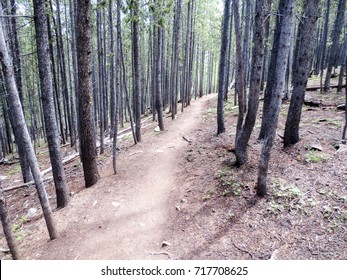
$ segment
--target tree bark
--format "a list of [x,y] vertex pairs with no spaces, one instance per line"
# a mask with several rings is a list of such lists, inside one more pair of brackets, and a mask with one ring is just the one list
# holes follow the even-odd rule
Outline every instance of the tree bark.
[[54,180],[55,187],[56,191],[57,207],[62,208],[68,204],[69,197],[65,179],[65,175],[60,152],[60,147],[58,129],[55,117],[55,111],[53,101],[53,91],[51,70],[49,48],[45,0],[34,0],[34,7],[35,23],[36,37],[37,55],[40,81],[41,91],[41,95],[44,118],[50,159]]
[[285,72],[287,65],[290,46],[290,42],[293,30],[293,24],[295,16],[295,8],[296,0],[286,0],[282,21],[280,33],[279,48],[277,55],[275,70],[276,76],[274,80],[273,78],[274,83],[271,87],[272,91],[271,94],[271,98],[269,106],[269,114],[262,120],[269,124],[262,145],[258,172],[257,189],[257,196],[263,196],[267,194],[267,182],[269,162],[271,151],[275,138],[279,114],[282,101]]
[[235,152],[236,156],[236,166],[244,165],[247,161],[247,146],[255,124],[258,108],[263,68],[264,59],[263,58],[264,54],[265,30],[265,16],[268,11],[267,0],[257,0],[255,10],[255,18],[253,38],[253,43],[254,43],[252,55],[252,64],[250,82],[250,87],[248,99],[248,110],[245,122],[242,127],[236,138]]
[[340,44],[339,42],[344,22],[344,18],[346,9],[346,0],[339,0],[338,7],[337,6],[336,16],[332,38],[332,44],[330,49],[330,53],[328,63],[325,82],[324,86],[324,90],[326,91],[330,89],[330,83],[332,71],[333,66],[335,66],[339,53],[339,48]]
[[76,31],[78,72],[79,100],[79,124],[81,159],[83,167],[85,183],[86,187],[90,187],[97,183],[100,177],[97,169],[96,152],[96,147],[95,128],[93,120],[93,110],[91,92],[92,94],[91,59],[91,17],[90,13],[91,5],[91,0],[84,0],[82,1],[77,1],[77,27]]
[[179,49],[180,33],[180,29],[181,7],[181,0],[176,0],[174,20],[173,29],[173,35],[172,39],[173,41],[171,67],[171,87],[170,85],[171,91],[171,109],[172,119],[175,119],[175,116],[177,112],[177,105],[178,83],[178,75],[179,77],[178,71]]
[[231,4],[231,0],[225,0],[224,7],[223,25],[222,30],[222,41],[220,53],[219,69],[218,88],[218,93],[217,116],[217,135],[225,132],[224,115],[224,102],[226,82],[226,60],[228,55],[227,51],[228,47],[229,34],[230,20]]
[[[347,123],[347,78],[346,76],[345,92],[345,123],[342,134],[342,139],[346,139]],[[347,54],[345,57],[345,63],[347,67]]]
[[162,94],[161,92],[162,76],[161,68],[162,52],[161,53],[162,45],[161,47],[162,41],[163,31],[161,26],[157,26],[157,47],[156,64],[155,62],[156,70],[156,89],[155,91],[156,95],[156,99],[155,97],[156,103],[155,102],[158,119],[158,124],[161,131],[165,130],[164,126],[163,115]]
[[16,240],[14,236],[12,231],[12,227],[10,218],[8,214],[5,198],[3,190],[1,184],[1,179],[0,182],[0,217],[3,229],[3,232],[7,242],[13,260],[17,260],[20,259],[20,256]]
[[272,98],[271,94],[273,93],[272,86],[276,84],[276,68],[278,52],[280,48],[280,38],[282,22],[282,16],[284,12],[284,8],[287,0],[280,0],[277,13],[276,22],[276,26],[274,34],[273,44],[271,54],[270,63],[267,76],[266,83],[266,87],[264,96],[263,111],[263,115],[260,132],[259,139],[263,139],[267,133],[268,128],[271,123],[265,122],[265,119],[268,119],[271,112],[270,109],[270,102]]
[[295,67],[293,70],[293,92],[287,117],[284,136],[284,145],[285,147],[293,145],[299,141],[299,126],[301,117],[302,107],[304,100],[307,83],[309,76],[311,63],[314,53],[314,46],[312,42],[315,36],[317,28],[317,22],[320,15],[320,0],[305,0],[305,10],[299,26],[300,31],[300,35],[297,39],[296,48],[298,51],[296,59]]
[[235,94],[238,98],[239,107],[239,112],[236,131],[236,138],[241,128],[244,120],[245,107],[244,102],[245,104],[244,95],[244,89],[245,85],[243,83],[244,79],[243,78],[243,63],[242,59],[241,34],[240,20],[239,11],[239,0],[234,0],[232,5],[233,5],[234,20],[235,32],[236,54],[237,64],[236,62]]
[[113,155],[113,168],[115,175],[117,172],[117,141],[119,114],[119,99],[121,87],[120,88],[121,79],[121,75],[120,71],[121,65],[121,46],[120,48],[121,40],[121,13],[120,0],[117,0],[117,30],[116,51],[117,49],[116,58],[116,83],[115,104],[114,122],[113,127],[114,125],[113,132],[113,147],[112,151]]
[[141,102],[140,79],[139,55],[139,36],[138,32],[139,26],[138,27],[139,15],[139,5],[138,0],[132,0],[132,21],[131,25],[132,35],[132,50],[133,72],[134,70],[133,77],[133,88],[134,104],[135,126],[135,130],[137,142],[141,142]]
[[[14,127],[18,132],[18,136],[20,137],[28,159],[32,174],[34,178],[41,205],[48,230],[51,240],[56,238],[57,234],[53,219],[50,205],[39,168],[33,147],[31,141],[29,133],[27,128],[18,93],[15,82],[13,67],[8,52],[5,40],[1,20],[0,22],[0,58],[7,91],[8,95],[9,109],[12,113],[15,119]],[[0,18],[2,15],[2,11],[0,11]]]

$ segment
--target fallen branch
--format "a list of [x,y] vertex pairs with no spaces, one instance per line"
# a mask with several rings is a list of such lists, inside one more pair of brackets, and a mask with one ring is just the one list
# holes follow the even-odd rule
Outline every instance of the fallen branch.
[[144,251],[147,253],[151,255],[166,255],[171,259],[172,259],[172,255],[169,253],[165,251],[157,252],[152,252]]
[[[28,187],[35,184],[34,180],[29,182],[25,183],[19,185],[6,188],[3,189],[4,193],[5,192],[9,191],[14,190],[25,187]],[[47,182],[53,180],[53,177],[50,177],[43,179],[43,182]]]
[[304,105],[312,107],[320,107],[322,105],[321,101],[313,101],[305,100],[304,103]]
[[[4,188],[3,191],[5,192],[17,189],[19,188],[28,187],[35,184],[34,180],[29,182],[20,184],[20,185]],[[70,155],[63,159],[63,165],[69,164],[70,163],[74,161],[78,158],[79,158],[79,153],[75,153],[71,155]],[[130,133],[131,129],[131,127],[130,127],[118,132],[117,137],[123,137],[125,134]],[[41,176],[43,176],[52,171],[52,167],[50,167],[46,169],[42,171],[41,172]],[[53,179],[53,177],[50,177],[43,180],[45,182],[49,181]],[[151,119],[151,117],[149,117],[145,119],[140,123],[143,123]],[[97,143],[97,148],[101,147],[100,146],[100,143]],[[104,140],[106,140],[110,142],[110,138],[109,137]],[[70,144],[65,144],[68,145]]]
[[0,248],[0,252],[7,253],[11,252],[10,251],[9,249],[5,248]]
[[182,136],[182,138],[188,142],[189,144],[193,144],[191,143],[194,142],[185,136]]
[[246,253],[250,255],[251,259],[253,259],[253,255],[248,251],[241,248],[237,245],[235,243],[232,238],[230,238],[231,242],[234,246],[236,248],[240,251],[244,253]]
[[[319,85],[311,85],[313,86],[308,86],[306,89],[306,91],[316,91],[321,89],[321,86]],[[331,84],[330,89],[337,88],[338,88],[338,85],[332,85]],[[345,87],[345,85],[342,86]]]

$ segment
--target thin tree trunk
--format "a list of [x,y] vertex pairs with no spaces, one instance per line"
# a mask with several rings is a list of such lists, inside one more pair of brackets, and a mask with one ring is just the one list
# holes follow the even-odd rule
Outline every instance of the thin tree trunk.
[[263,196],[267,194],[267,182],[269,163],[271,151],[275,138],[279,114],[280,111],[283,93],[283,87],[285,76],[285,72],[287,65],[290,46],[290,42],[293,30],[293,24],[295,16],[295,8],[296,0],[286,0],[286,4],[284,10],[281,27],[279,45],[282,47],[278,50],[275,70],[276,76],[274,80],[275,84],[270,88],[272,89],[271,98],[269,109],[269,113],[263,121],[268,122],[269,126],[266,132],[262,145],[258,172],[257,189],[257,196]]
[[242,59],[241,36],[241,32],[239,12],[239,0],[234,0],[233,3],[234,23],[235,27],[236,47],[236,56],[237,60],[236,71],[235,93],[238,97],[239,108],[239,112],[236,131],[237,136],[243,124],[245,109],[244,90],[245,85],[243,83],[244,79],[243,78],[243,63]]
[[[39,168],[35,154],[26,124],[15,82],[14,73],[10,58],[8,52],[3,32],[3,28],[0,20],[0,58],[4,77],[8,95],[9,109],[15,118],[14,129],[17,129],[19,137],[21,138],[29,163],[34,179],[39,197],[44,216],[50,237],[51,240],[56,238],[57,234],[53,219],[50,205]],[[2,11],[0,11],[0,18],[2,15]]]
[[230,20],[231,0],[225,0],[224,8],[224,12],[222,32],[222,41],[220,53],[219,69],[218,88],[218,93],[217,116],[217,135],[225,132],[224,115],[224,107],[225,87],[226,87],[225,83],[226,75],[225,77],[226,71],[226,59],[228,55],[227,51],[228,47],[229,34]]
[[12,226],[10,218],[8,214],[5,198],[3,190],[1,184],[1,179],[0,182],[0,217],[3,229],[3,232],[7,242],[13,260],[17,260],[20,259],[20,256],[16,240],[13,234],[12,230]]
[[205,52],[206,51],[202,50],[201,55],[201,60],[200,71],[200,75],[199,92],[199,97],[201,98],[203,96],[204,86],[203,87],[204,83],[204,73],[205,57]]
[[278,14],[276,18],[276,25],[275,29],[272,49],[271,54],[270,63],[267,77],[266,82],[266,87],[264,96],[263,111],[263,116],[260,131],[259,139],[263,139],[267,133],[268,128],[270,125],[270,123],[265,121],[271,113],[270,108],[270,102],[272,98],[272,93],[274,92],[272,88],[277,82],[275,80],[277,76],[275,71],[277,63],[278,52],[280,49],[280,40],[281,28],[283,20],[282,21],[282,16],[284,12],[284,8],[287,0],[280,0],[278,8]]
[[311,63],[314,53],[314,46],[312,42],[316,33],[317,27],[317,22],[320,15],[320,0],[306,0],[306,6],[303,19],[299,26],[300,31],[300,35],[297,39],[296,48],[298,51],[294,71],[293,88],[293,92],[287,117],[284,136],[284,146],[286,147],[294,144],[299,141],[299,126],[301,117],[302,107],[304,100],[307,82],[309,77]]
[[[120,0],[117,0],[117,34],[116,47],[117,51],[116,58],[116,85],[115,108],[114,118],[113,141],[113,147],[112,151],[113,155],[113,168],[115,175],[117,172],[117,137],[118,131],[119,109],[119,98],[120,94],[121,74],[120,67],[121,69],[121,13]],[[110,17],[111,19],[111,14]]]
[[256,121],[259,102],[259,98],[261,86],[261,79],[264,66],[264,58],[263,60],[264,53],[265,21],[265,17],[268,11],[267,0],[257,0],[255,10],[255,20],[253,38],[253,44],[254,42],[252,57],[252,63],[249,94],[248,99],[248,110],[244,125],[242,127],[236,138],[236,143],[235,147],[236,155],[236,165],[240,166],[246,163],[248,158],[247,153],[247,146]]
[[[345,91],[345,124],[343,129],[342,138],[342,139],[346,139],[347,123],[347,78],[346,76]],[[345,63],[347,67],[347,54],[345,57]]]
[[[158,124],[161,131],[164,131],[163,113],[162,96],[161,89],[162,79],[161,66],[162,52],[161,54],[162,46],[162,35],[163,31],[161,26],[157,26],[157,42],[155,42],[157,45],[157,51],[155,63],[156,69],[155,68],[156,76],[156,83],[155,87],[156,87],[155,91],[156,95],[156,108],[158,119]],[[159,9],[161,9],[161,6],[159,6]],[[184,102],[183,100],[182,98],[182,102]]]
[[77,1],[77,25],[76,34],[77,50],[78,72],[79,98],[79,126],[81,158],[84,174],[85,183],[86,187],[90,187],[97,183],[100,177],[97,169],[96,152],[96,147],[95,128],[93,120],[93,110],[91,92],[92,94],[91,59],[91,17],[90,13],[91,7],[91,0],[87,0],[85,1]]
[[[105,125],[103,116],[105,108],[104,107],[104,94],[105,96],[104,87],[104,75],[103,71],[104,67],[103,60],[104,52],[103,43],[102,26],[102,22],[101,8],[98,8],[97,11],[96,26],[97,24],[97,44],[98,72],[98,78],[99,100],[99,115],[100,149],[100,154],[104,154],[104,132],[105,130],[104,125]],[[100,3],[100,0],[99,1],[98,3]]]
[[138,0],[133,0],[132,11],[133,12],[132,16],[133,18],[131,26],[132,34],[132,51],[133,71],[134,69],[133,78],[134,107],[135,123],[135,129],[137,142],[141,142],[141,103],[142,101],[140,87],[140,76],[139,53],[139,36],[138,32],[139,27],[138,25],[139,5]]
[[174,20],[173,29],[173,41],[171,67],[171,109],[172,119],[175,119],[175,116],[177,112],[177,105],[178,85],[178,76],[179,78],[178,69],[179,52],[180,32],[180,28],[181,8],[182,0],[176,0]]
[[34,0],[34,9],[35,21],[36,39],[37,53],[39,73],[40,79],[42,104],[48,145],[50,159],[56,192],[57,206],[59,208],[65,207],[68,203],[69,197],[65,178],[65,174],[60,151],[60,147],[58,129],[55,118],[54,119],[55,113],[53,101],[53,91],[51,70],[49,48],[45,2],[45,0]]
[[329,57],[328,64],[324,86],[324,90],[326,91],[330,89],[330,83],[332,71],[333,66],[335,66],[339,54],[340,38],[341,33],[343,28],[345,11],[346,11],[346,0],[339,0],[337,9],[336,13],[337,15],[336,16],[332,38],[332,44],[330,49],[330,53]]

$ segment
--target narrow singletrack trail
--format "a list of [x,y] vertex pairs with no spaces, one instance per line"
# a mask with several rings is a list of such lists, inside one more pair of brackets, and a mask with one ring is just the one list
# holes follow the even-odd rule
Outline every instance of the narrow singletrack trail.
[[169,227],[170,215],[175,211],[175,205],[169,203],[170,192],[180,187],[181,183],[175,175],[179,169],[179,161],[184,154],[184,150],[189,144],[182,136],[189,138],[192,131],[198,129],[203,117],[203,106],[216,95],[210,95],[195,101],[181,114],[173,121],[169,118],[165,119],[166,131],[162,133],[158,133],[151,131],[143,135],[143,142],[120,153],[118,164],[118,174],[114,176],[111,165],[111,158],[105,166],[99,166],[102,177],[98,184],[75,195],[67,208],[54,212],[60,236],[57,240],[46,242],[45,230],[42,218],[39,222],[42,233],[40,239],[36,238],[34,247],[32,243],[25,254],[26,258],[35,259],[165,259],[170,257],[161,246],[162,242],[166,240],[165,231]]

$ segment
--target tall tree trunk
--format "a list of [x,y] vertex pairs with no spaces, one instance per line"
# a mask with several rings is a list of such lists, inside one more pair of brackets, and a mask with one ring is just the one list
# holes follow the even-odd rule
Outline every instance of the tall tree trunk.
[[35,25],[36,37],[37,55],[39,72],[41,91],[41,95],[44,118],[50,159],[56,192],[57,206],[59,208],[65,207],[67,205],[69,197],[65,178],[65,174],[60,151],[58,128],[56,123],[53,99],[53,91],[51,70],[49,48],[45,1],[46,0],[34,0],[34,7]]
[[328,64],[324,86],[324,90],[326,91],[330,89],[330,83],[332,71],[332,69],[335,65],[338,58],[339,52],[340,43],[339,42],[342,30],[343,29],[344,19],[346,8],[346,0],[339,0],[338,7],[337,6],[336,16],[333,33],[332,34],[332,44],[330,49],[330,53],[329,57]]
[[[7,19],[1,19],[8,24],[5,30],[7,35],[10,39],[11,55],[12,53],[15,79],[19,96],[23,110],[23,114],[25,115],[22,86],[21,69],[21,61],[19,45],[18,34],[17,29],[16,6],[13,0],[11,0],[11,8],[8,1],[2,1],[2,6],[6,15],[13,17]],[[12,125],[14,134],[17,134],[16,142],[18,154],[19,155],[22,177],[24,183],[28,182],[32,180],[32,175],[30,170],[30,166],[23,146],[22,139],[18,137],[18,132],[14,128],[13,122],[16,121],[11,111],[8,112],[10,121]]]
[[269,115],[271,114],[270,108],[270,104],[272,97],[273,90],[272,87],[277,83],[275,79],[277,78],[276,71],[277,59],[280,48],[280,40],[281,28],[283,20],[282,21],[282,16],[284,12],[284,8],[287,0],[280,0],[279,3],[277,15],[276,20],[276,25],[274,35],[269,68],[267,77],[266,82],[266,87],[264,96],[263,111],[263,115],[260,132],[259,139],[264,139],[265,136],[270,125],[270,122],[266,122],[265,119],[269,119]]
[[252,66],[251,70],[250,85],[248,100],[248,110],[245,122],[242,127],[236,138],[236,143],[235,147],[236,155],[236,165],[240,166],[247,162],[247,146],[255,124],[258,108],[262,74],[264,66],[264,60],[263,58],[264,54],[265,18],[268,11],[267,0],[257,0],[255,10],[255,18],[253,38]]
[[[113,133],[113,150],[112,148],[113,156],[113,168],[115,175],[117,172],[117,137],[118,131],[119,109],[119,100],[121,88],[120,86],[121,82],[121,70],[120,72],[121,64],[121,7],[120,0],[117,0],[117,30],[116,51],[117,49],[116,58],[116,94],[114,98],[115,100],[114,126]],[[111,17],[111,11],[110,13],[110,19]],[[111,25],[111,20],[110,23]]]
[[18,249],[17,243],[12,231],[12,226],[10,218],[8,214],[7,207],[4,194],[1,183],[1,178],[0,181],[0,217],[3,229],[3,232],[7,242],[13,260],[17,260],[20,259],[20,255]]
[[[342,139],[346,139],[347,125],[347,78],[346,76],[345,89],[345,123],[342,134]],[[347,67],[347,54],[345,57],[345,63]]]
[[93,118],[92,97],[91,56],[91,17],[90,13],[91,5],[91,0],[87,0],[83,1],[77,1],[77,26],[76,33],[78,72],[79,98],[79,126],[81,158],[84,174],[85,183],[86,187],[90,187],[95,184],[96,184],[100,177],[97,169],[96,152],[96,147],[95,128]]
[[[104,86],[104,72],[103,74],[104,66],[103,60],[104,52],[103,44],[102,21],[102,14],[101,7],[97,9],[96,23],[97,29],[97,47],[98,69],[98,78],[99,100],[99,127],[100,135],[100,154],[104,154],[104,133],[105,129],[104,124],[105,126],[103,114],[105,110],[104,105],[104,97],[105,93]],[[100,5],[100,0],[98,2]]]
[[225,0],[224,7],[223,25],[222,30],[222,41],[220,53],[219,69],[218,88],[218,93],[217,116],[217,135],[225,132],[224,115],[224,96],[226,84],[225,85],[226,75],[226,59],[228,55],[227,51],[228,47],[229,34],[231,6],[231,0]]
[[60,4],[59,0],[56,0],[56,5],[58,28],[57,40],[58,54],[59,63],[62,83],[62,87],[63,99],[65,105],[64,107],[66,114],[66,119],[68,131],[67,136],[69,132],[70,140],[70,141],[74,143],[75,142],[75,138],[74,131],[72,125],[73,122],[71,113],[72,107],[70,104],[68,88],[68,82],[66,72],[65,53],[63,41],[63,36],[61,20],[60,9]]
[[[0,59],[8,95],[9,109],[12,113],[15,119],[14,125],[13,129],[18,131],[17,137],[18,135],[22,141],[34,179],[39,197],[44,216],[50,237],[50,239],[55,239],[57,236],[56,230],[53,219],[50,205],[44,185],[30,137],[26,124],[19,97],[15,82],[13,67],[11,63],[11,59],[9,56],[5,40],[1,20],[0,23]],[[0,18],[2,15],[2,11],[0,11]]]
[[342,48],[342,52],[341,56],[342,60],[339,77],[337,92],[339,93],[342,92],[343,86],[343,80],[344,76],[347,72],[347,66],[346,62],[347,52],[347,22],[346,20],[345,31],[344,45]]
[[172,39],[173,45],[172,50],[171,71],[171,109],[172,119],[175,119],[175,116],[177,112],[177,106],[178,84],[178,79],[179,75],[178,73],[179,69],[178,65],[179,55],[180,29],[181,7],[182,1],[180,0],[176,0],[174,20],[173,29],[173,35]]
[[236,47],[236,56],[237,60],[236,69],[236,74],[235,93],[238,97],[239,108],[239,112],[236,131],[237,136],[243,124],[245,109],[244,90],[245,85],[243,83],[244,79],[243,78],[243,63],[242,59],[241,36],[241,32],[239,12],[239,0],[234,0],[233,3],[234,23],[235,27]]
[[[161,70],[162,70],[161,66],[162,54],[162,41],[163,31],[162,27],[158,24],[157,31],[157,42],[154,43],[157,44],[157,51],[155,63],[156,81],[156,86],[155,84],[156,89],[155,91],[156,95],[155,102],[158,119],[158,124],[161,131],[164,131],[163,111],[162,98],[161,83],[162,85],[162,74]],[[163,7],[159,6],[159,10]],[[182,102],[184,103],[184,101],[182,98]]]
[[269,123],[268,129],[266,130],[265,139],[263,140],[258,171],[257,190],[257,196],[265,196],[267,192],[267,182],[269,163],[271,151],[275,138],[279,114],[281,106],[283,93],[283,88],[285,76],[285,72],[287,65],[290,46],[290,42],[293,30],[293,24],[295,16],[295,8],[296,0],[286,0],[283,16],[281,20],[282,21],[280,33],[279,48],[277,55],[275,70],[276,76],[272,81],[276,81],[271,87],[272,90],[271,95],[271,99],[269,109],[269,114],[265,115],[263,121]]
[[284,136],[284,146],[286,147],[294,144],[299,141],[299,126],[301,117],[302,107],[304,100],[307,82],[309,77],[311,63],[314,53],[314,46],[312,42],[316,33],[317,27],[317,22],[320,15],[320,0],[305,0],[305,9],[302,22],[299,23],[300,35],[297,39],[296,48],[298,51],[295,65],[295,69],[293,69],[293,92],[287,117]]
[[199,92],[199,97],[201,98],[203,96],[204,86],[204,74],[205,58],[205,52],[206,51],[202,50],[201,55],[201,60],[200,71],[200,75]]
[[109,81],[110,89],[110,116],[111,124],[110,137],[112,138],[114,134],[115,111],[117,102],[116,104],[115,87],[116,87],[115,80],[115,65],[114,61],[115,57],[114,46],[114,39],[113,18],[113,8],[112,10],[113,1],[109,1],[109,7],[108,12],[109,12],[108,16],[109,20],[109,53],[110,53],[109,57],[110,61],[109,66],[110,77]]
[[133,78],[133,87],[134,105],[135,125],[136,125],[135,129],[137,142],[141,142],[141,105],[142,101],[140,87],[140,77],[139,54],[139,36],[138,32],[139,26],[138,27],[139,5],[138,0],[132,0],[132,17],[133,17],[131,25],[132,35],[132,51],[133,71],[134,69]]
[[246,14],[244,34],[244,40],[242,56],[242,60],[244,65],[243,68],[243,85],[244,105],[244,110],[246,113],[246,99],[247,95],[248,77],[249,70],[250,48],[251,25],[251,21],[252,15],[251,11],[252,9],[252,4],[251,0],[247,0],[246,3]]
[[23,99],[23,88],[22,84],[21,65],[20,46],[19,44],[17,26],[17,16],[16,18],[17,5],[14,0],[10,0],[11,6],[11,16],[12,14],[11,22],[12,32],[11,36],[10,36],[12,41],[11,44],[13,61],[14,71],[17,88],[22,106],[24,115],[25,115],[25,109]]
[[[268,44],[270,37],[270,33],[271,17],[271,13],[270,15],[269,13],[268,18],[265,24],[265,43],[264,56],[263,69],[261,85],[261,92],[263,92],[265,83],[265,77],[267,73],[268,49]],[[271,11],[272,1],[273,0],[267,0],[267,6],[269,11]]]
[[323,73],[326,62],[326,56],[327,58],[326,51],[328,37],[329,25],[330,8],[331,4],[331,0],[327,0],[326,3],[326,9],[324,23],[323,37],[323,41],[321,42],[322,48],[322,50],[320,60],[321,64],[320,65],[320,86],[322,92],[323,90]]

